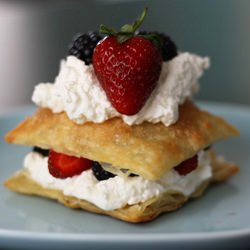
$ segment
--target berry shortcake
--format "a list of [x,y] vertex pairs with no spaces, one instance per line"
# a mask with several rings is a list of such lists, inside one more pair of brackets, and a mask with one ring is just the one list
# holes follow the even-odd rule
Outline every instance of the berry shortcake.
[[139,19],[133,23],[122,26],[120,31],[101,25],[100,32],[90,32],[78,35],[71,44],[67,58],[62,61],[59,73],[54,83],[41,83],[35,87],[32,99],[39,107],[35,114],[29,117],[7,134],[5,138],[7,142],[34,147],[32,151],[25,156],[23,167],[5,182],[5,186],[14,191],[25,194],[41,196],[57,200],[70,208],[81,208],[88,211],[108,215],[129,222],[151,221],[162,213],[176,210],[191,198],[200,196],[210,183],[226,180],[237,172],[238,168],[235,164],[226,162],[221,156],[217,156],[211,145],[219,140],[238,135],[238,131],[224,120],[198,108],[192,101],[192,97],[198,89],[198,80],[209,66],[209,58],[185,52],[178,52],[175,44],[170,37],[158,32],[137,31],[145,18],[147,10],[145,9]]

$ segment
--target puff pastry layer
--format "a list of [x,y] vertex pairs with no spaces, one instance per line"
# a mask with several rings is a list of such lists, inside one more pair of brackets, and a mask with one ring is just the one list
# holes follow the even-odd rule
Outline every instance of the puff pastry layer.
[[101,162],[109,163],[116,167],[127,169],[148,179],[153,180],[159,179],[164,173],[185,160],[195,155],[197,152],[218,140],[226,138],[230,136],[238,135],[238,131],[222,119],[199,109],[190,101],[186,101],[180,108],[180,113],[179,120],[173,125],[166,127],[160,123],[155,124],[145,123],[139,125],[131,126],[126,125],[120,118],[115,118],[100,124],[88,123],[82,125],[78,125],[68,119],[65,113],[54,114],[48,109],[41,108],[32,116],[28,118],[12,131],[6,135],[6,140],[11,143],[26,145],[34,145],[47,149],[52,149],[65,154],[84,157]]
[[[13,191],[25,194],[42,196],[48,198],[57,200],[61,203],[71,208],[79,208],[96,213],[109,215],[118,219],[135,223],[147,221],[151,221],[163,212],[168,212],[173,211],[182,206],[189,198],[178,192],[170,192],[164,193],[159,196],[135,205],[128,205],[123,208],[110,211],[105,211],[86,201],[69,196],[65,196],[60,190],[44,188],[33,180],[30,176],[27,170],[23,169],[5,182],[5,186]],[[201,196],[209,183],[223,181],[234,175],[238,171],[238,167],[236,165],[222,161],[218,161],[214,153],[212,151],[211,154],[213,176],[211,180],[202,183],[191,196],[190,198],[195,198]]]

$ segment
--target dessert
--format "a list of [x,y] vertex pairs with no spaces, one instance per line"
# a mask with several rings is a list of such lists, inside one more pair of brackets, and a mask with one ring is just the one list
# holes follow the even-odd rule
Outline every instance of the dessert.
[[180,207],[191,198],[200,196],[210,183],[227,180],[239,170],[235,163],[228,163],[214,152],[211,145],[219,140],[238,135],[238,130],[222,119],[198,108],[191,99],[198,88],[198,80],[209,65],[209,59],[188,53],[178,53],[175,44],[168,36],[155,32],[136,32],[146,15],[146,8],[140,18],[130,25],[125,25],[118,31],[101,25],[101,30],[106,36],[102,37],[97,31],[79,35],[74,41],[70,48],[68,57],[62,61],[60,71],[54,83],[42,83],[36,86],[32,98],[39,107],[36,113],[26,119],[6,135],[7,142],[34,147],[32,151],[24,157],[24,167],[5,182],[5,186],[14,191],[30,195],[37,195],[57,200],[67,206],[73,208],[81,208],[91,212],[109,215],[122,220],[132,222],[150,221],[162,213],[172,211]]

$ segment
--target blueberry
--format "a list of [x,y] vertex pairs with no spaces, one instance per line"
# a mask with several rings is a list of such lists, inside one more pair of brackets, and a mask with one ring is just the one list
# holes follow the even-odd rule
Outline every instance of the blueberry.
[[35,148],[34,146],[32,151],[40,154],[45,157],[47,157],[49,154],[49,150],[47,149],[43,149],[39,147],[35,146]]
[[101,181],[103,180],[107,180],[107,179],[115,177],[115,175],[107,171],[105,171],[99,163],[95,161],[93,164],[92,169],[93,173],[97,180]]

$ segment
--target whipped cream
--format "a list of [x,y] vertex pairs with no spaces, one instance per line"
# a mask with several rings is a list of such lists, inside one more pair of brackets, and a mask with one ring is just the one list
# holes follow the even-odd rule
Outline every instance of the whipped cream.
[[61,62],[60,70],[54,84],[50,83],[41,83],[35,87],[33,94],[32,99],[38,106],[49,108],[55,113],[62,112],[66,112],[69,118],[78,124],[82,124],[89,121],[97,123],[103,122],[114,117],[121,117],[126,124],[130,125],[143,123],[145,121],[153,123],[162,122],[166,127],[178,121],[178,108],[186,99],[191,97],[198,90],[198,80],[202,75],[204,70],[208,68],[210,63],[207,57],[203,58],[194,54],[186,53],[181,53],[170,61],[163,63],[160,77],[156,87],[142,109],[136,114],[132,116],[122,115],[113,108],[99,82],[96,76],[92,65],[88,66],[82,61],[73,56],[69,56]]
[[201,151],[198,155],[198,168],[185,176],[181,176],[173,169],[168,172],[158,181],[150,181],[140,176],[134,177],[124,177],[116,176],[107,180],[99,181],[95,178],[91,169],[83,172],[79,175],[63,179],[54,178],[48,171],[48,158],[34,152],[27,154],[24,160],[24,167],[29,173],[32,179],[44,187],[61,190],[64,194],[88,201],[105,210],[111,210],[121,208],[128,204],[131,205],[136,204],[157,196],[164,192],[175,191],[182,193],[186,196],[190,196],[201,183],[211,178],[212,174],[209,155],[205,151]]

